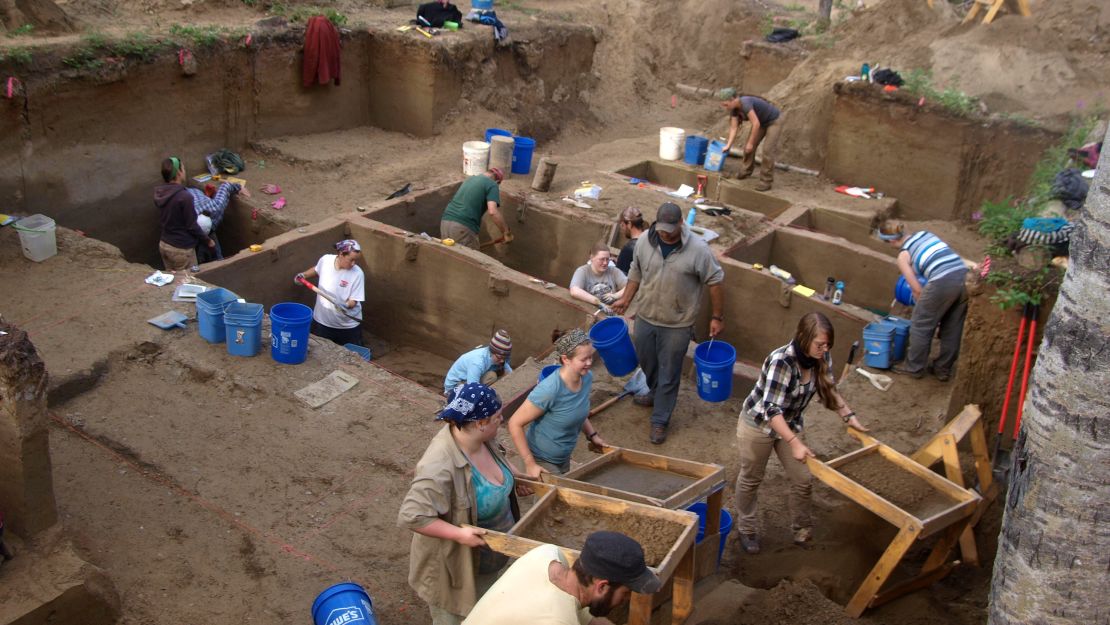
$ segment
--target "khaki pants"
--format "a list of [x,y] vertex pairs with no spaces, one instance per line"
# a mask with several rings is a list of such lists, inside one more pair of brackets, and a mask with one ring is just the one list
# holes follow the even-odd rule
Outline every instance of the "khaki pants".
[[741,178],[749,176],[753,173],[755,165],[755,152],[762,146],[760,173],[760,180],[768,184],[773,182],[774,169],[778,150],[778,143],[785,120],[785,111],[773,123],[765,127],[760,127],[753,143],[755,147],[751,153],[745,153],[739,174]]
[[479,235],[460,223],[452,221],[441,220],[440,227],[440,238],[445,239],[449,238],[454,240],[456,245],[464,246],[475,250],[479,249]]
[[166,271],[185,271],[190,269],[198,264],[195,249],[186,249],[178,248],[168,244],[163,241],[159,241],[159,251]]
[[790,505],[793,529],[812,527],[811,509],[812,505],[812,492],[811,473],[807,467],[792,457],[789,444],[776,436],[769,435],[749,423],[743,414],[737,426],[738,445],[740,452],[740,468],[735,487],[735,502],[737,510],[736,526],[742,534],[757,534],[759,527],[757,504],[757,491],[762,481],[772,450],[777,455],[790,482]]

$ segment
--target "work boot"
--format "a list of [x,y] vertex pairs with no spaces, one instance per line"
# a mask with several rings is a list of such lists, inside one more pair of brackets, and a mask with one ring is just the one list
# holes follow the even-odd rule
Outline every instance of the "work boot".
[[739,535],[741,546],[745,552],[752,555],[760,553],[761,547],[759,537],[757,534],[748,534],[740,533]]
[[812,532],[812,528],[808,527],[803,527],[794,529],[793,534],[793,542],[797,545],[804,545],[812,541],[813,537]]
[[746,171],[742,170],[737,173],[736,178],[738,180],[743,180],[748,178],[752,175],[753,171]]
[[650,392],[646,393],[633,395],[633,403],[639,406],[648,407],[653,407],[654,403],[654,392]]
[[928,367],[928,372],[932,374],[937,380],[941,382],[946,382],[950,380],[951,375],[950,371],[943,371],[936,369],[935,364],[930,364]]
[[755,190],[760,192],[764,192],[772,190],[772,183],[763,181],[761,181],[755,186]]
[[651,427],[650,440],[651,444],[659,445],[664,443],[667,437],[667,432],[665,426],[654,425]]
[[920,379],[924,377],[925,373],[925,369],[920,369],[915,371],[905,368],[905,365],[895,365],[889,370],[894,373],[902,375],[907,375],[915,379]]

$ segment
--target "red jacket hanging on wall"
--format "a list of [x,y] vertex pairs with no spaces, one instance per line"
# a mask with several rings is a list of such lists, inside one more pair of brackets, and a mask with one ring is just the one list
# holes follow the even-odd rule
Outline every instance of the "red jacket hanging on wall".
[[306,26],[303,55],[303,67],[302,78],[303,86],[307,88],[315,83],[326,84],[333,80],[338,87],[340,83],[340,42],[338,29],[325,16],[316,16],[309,19]]

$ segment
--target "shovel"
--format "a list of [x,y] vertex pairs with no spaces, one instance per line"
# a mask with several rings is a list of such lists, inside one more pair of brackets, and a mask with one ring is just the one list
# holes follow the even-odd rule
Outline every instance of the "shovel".
[[625,396],[635,394],[637,395],[647,393],[650,391],[646,381],[646,375],[638,367],[631,377],[625,384],[621,393],[603,402],[596,407],[590,410],[587,418],[591,418],[616,403]]
[[881,391],[886,392],[891,386],[894,380],[888,376],[881,374],[877,374],[869,372],[857,366],[854,370],[867,378],[874,387]]
[[303,278],[297,278],[298,282],[307,288],[316,293],[330,302],[335,306],[337,310],[349,318],[361,323],[362,319],[347,312],[347,308],[332,294],[320,288]]
[[185,329],[186,327],[185,322],[190,319],[184,314],[177,311],[169,311],[146,321],[164,330],[168,330],[177,327]]

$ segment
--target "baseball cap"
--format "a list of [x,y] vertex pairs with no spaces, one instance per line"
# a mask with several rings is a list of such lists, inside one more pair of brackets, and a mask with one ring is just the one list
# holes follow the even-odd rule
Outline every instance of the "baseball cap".
[[609,531],[597,531],[588,536],[581,551],[580,560],[583,570],[593,577],[624,585],[634,592],[648,594],[657,592],[663,583],[646,565],[642,548],[637,541],[621,533]]
[[659,207],[656,218],[655,227],[657,231],[673,233],[679,230],[682,219],[682,212],[679,206],[670,202],[666,202]]

